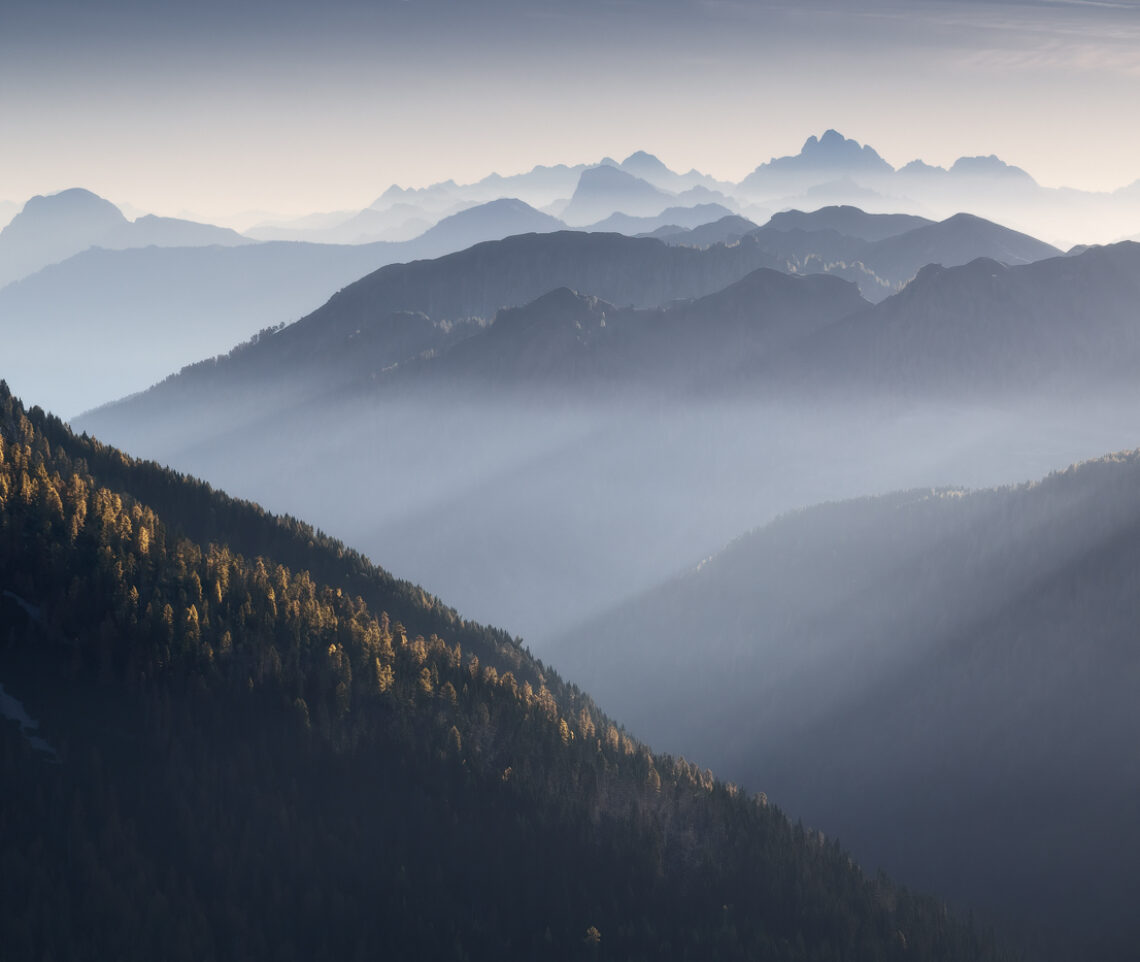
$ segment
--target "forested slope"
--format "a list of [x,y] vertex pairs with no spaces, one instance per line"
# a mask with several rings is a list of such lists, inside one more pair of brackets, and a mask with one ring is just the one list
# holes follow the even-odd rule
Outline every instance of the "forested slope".
[[780,811],[681,760],[652,754],[500,633],[477,628],[299,523],[280,520],[70,433],[36,408],[28,412],[0,385],[0,671],[9,715],[16,698],[40,727],[36,743],[13,723],[0,724],[2,862],[0,866],[0,939],[6,959],[450,958],[461,959],[991,959],[999,953],[933,902],[863,876],[837,845],[788,821]]

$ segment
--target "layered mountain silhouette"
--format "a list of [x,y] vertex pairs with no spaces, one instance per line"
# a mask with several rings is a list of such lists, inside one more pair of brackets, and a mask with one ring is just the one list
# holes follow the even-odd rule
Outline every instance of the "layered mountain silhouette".
[[[248,492],[281,510],[310,514],[323,528],[347,535],[485,618],[498,612],[535,640],[665,575],[776,511],[824,499],[929,481],[1010,481],[1128,441],[1127,407],[1097,415],[1097,433],[1041,410],[1013,414],[971,409],[993,397],[968,380],[944,391],[914,373],[933,363],[919,338],[904,337],[911,302],[916,333],[932,322],[931,346],[954,334],[952,324],[930,320],[904,292],[873,309],[841,278],[772,273],[776,255],[756,236],[700,250],[614,235],[562,232],[487,243],[440,259],[386,267],[350,286],[303,320],[221,357],[194,365],[138,397],[87,414],[76,425],[117,444]],[[983,326],[968,350],[1002,359],[1011,352],[995,323],[990,341]],[[414,464],[447,463],[447,470],[387,470],[383,451],[406,450]],[[876,320],[898,312],[899,347],[876,343]],[[351,452],[334,494],[319,466],[346,448]],[[1073,368],[1087,401],[1109,399],[1098,376]],[[865,370],[894,350],[899,368],[875,381]],[[828,232],[801,232],[810,251],[821,237],[865,247],[868,242]],[[858,413],[867,398],[885,397],[900,414]],[[963,411],[952,419],[922,407],[932,397]],[[368,503],[372,524],[362,527],[350,509]],[[690,502],[694,484],[708,495],[695,508]],[[684,520],[663,526],[660,511]]]
[[618,165],[622,170],[648,182],[661,189],[680,194],[696,188],[720,192],[733,189],[731,183],[713,178],[694,169],[682,174],[672,171],[655,155],[642,151],[636,151]]
[[736,243],[746,234],[756,230],[758,225],[746,218],[733,214],[729,214],[714,221],[688,229],[680,229],[671,225],[658,228],[649,235],[671,244],[698,247],[707,247],[719,243]]
[[[832,130],[808,138],[798,154],[776,157],[758,167],[738,185],[692,170],[681,175],[650,153],[638,151],[620,162],[608,157],[595,164],[539,166],[528,172],[504,176],[496,173],[468,185],[449,180],[420,188],[390,187],[365,211],[346,213],[330,222],[320,218],[288,225],[261,225],[250,233],[259,238],[348,243],[406,239],[443,217],[466,207],[514,196],[577,227],[597,222],[618,211],[633,216],[654,216],[665,207],[717,203],[758,220],[774,210],[852,204],[876,213],[907,213],[941,219],[963,210],[1070,247],[1077,243],[1108,242],[1133,234],[1140,215],[1134,184],[1109,193],[1042,187],[1025,171],[993,155],[961,157],[947,168],[915,160],[895,169],[871,147]],[[587,188],[573,207],[569,206],[584,173]],[[653,189],[670,199],[655,197]],[[580,216],[579,203],[588,207]]]
[[[347,288],[318,311],[250,351],[243,351],[231,376],[210,368],[210,379],[230,377],[234,384],[255,371],[284,366],[308,386],[343,384],[348,371],[369,378],[402,359],[384,350],[374,359],[356,338],[365,330],[377,337],[390,314],[420,313],[437,325],[479,319],[489,323],[501,307],[521,306],[560,286],[620,307],[653,307],[678,299],[702,297],[735,282],[758,267],[774,266],[801,274],[819,270],[855,280],[879,298],[909,280],[928,256],[952,265],[992,252],[1015,264],[1057,252],[1041,242],[967,215],[960,215],[938,224],[927,224],[875,242],[840,234],[833,230],[781,230],[770,223],[732,246],[717,245],[701,250],[688,250],[649,239],[564,232],[520,235],[435,260],[389,266]],[[448,218],[413,245],[448,244],[468,224],[473,235],[520,223],[554,227],[558,223],[517,201],[501,201]],[[860,222],[864,233],[901,229],[909,222],[841,210],[817,212],[814,218],[780,215],[774,224]],[[723,332],[714,325],[704,330],[705,349],[724,352],[734,347],[716,343]],[[773,291],[754,292],[753,314],[762,314]],[[663,355],[674,347],[641,345],[629,351]],[[418,341],[417,351],[442,348],[443,344]],[[849,314],[864,306],[854,297],[846,302]],[[700,313],[713,302],[695,304],[690,311]],[[180,383],[176,378],[163,391],[175,391]],[[606,342],[617,336],[612,324]],[[456,333],[449,328],[447,338],[454,341]],[[816,327],[800,325],[803,334]],[[832,321],[842,316],[829,310]],[[531,380],[520,367],[518,376]]]
[[[347,537],[483,618],[502,617],[536,642],[658,579],[779,511],[821,500],[924,483],[1000,483],[1045,473],[1054,465],[1126,445],[1135,433],[1126,378],[1104,379],[1105,368],[1050,346],[1052,379],[1015,394],[1001,382],[1001,367],[1038,372],[1032,323],[1061,325],[1070,300],[1087,292],[1088,337],[1128,325],[1123,309],[1134,297],[1127,259],[1118,270],[1087,270],[1098,258],[1069,257],[993,271],[1025,280],[1023,319],[1002,316],[1005,294],[975,305],[992,282],[966,268],[933,268],[874,309],[838,277],[782,276],[760,268],[790,268],[760,234],[701,250],[609,234],[558,232],[491,241],[440,259],[385,267],[349,286],[301,321],[185,370],[139,396],[76,419],[77,426],[131,450],[204,476]],[[865,241],[826,231],[769,231],[767,236],[817,252],[821,237],[835,243],[836,264]],[[967,361],[940,384],[938,372],[961,357]],[[321,465],[338,457],[345,469],[329,477]],[[1060,412],[1049,395],[1066,376]],[[396,449],[413,469],[390,463]],[[927,280],[946,276],[942,295]]]
[[369,247],[272,243],[228,248],[145,248],[116,251],[91,249],[0,290],[0,329],[4,330],[8,376],[14,385],[37,385],[50,405],[70,416],[126,393],[142,391],[191,359],[224,352],[263,328],[272,327],[322,303],[334,292],[385,260],[382,252]]
[[965,263],[978,257],[987,257],[1011,266],[1037,261],[1061,254],[1058,249],[1037,239],[969,214],[957,214],[936,224],[925,224],[908,231],[878,240],[862,252],[861,258],[877,272],[894,278],[913,277],[922,266],[933,264],[949,267]]
[[690,229],[713,223],[727,216],[736,216],[727,208],[717,203],[705,203],[687,207],[668,207],[655,216],[639,217],[621,213],[616,213],[585,229],[596,232],[613,232],[631,235],[651,234],[662,228],[669,227],[673,229]]
[[[172,398],[204,378],[213,384],[226,381],[237,388],[249,377],[291,378],[297,391],[341,389],[347,372],[370,376],[403,359],[383,351],[376,357],[361,349],[361,338],[373,345],[383,342],[389,317],[409,312],[421,314],[434,323],[441,336],[454,337],[452,324],[475,319],[491,322],[500,308],[525,304],[560,286],[589,293],[617,306],[650,307],[715,292],[771,260],[755,243],[701,250],[669,246],[657,240],[629,238],[620,234],[557,233],[521,235],[483,244],[436,260],[390,265],[343,289],[318,311],[254,346],[213,364],[199,366],[161,385],[161,393]],[[424,343],[416,353],[432,346]]]
[[[431,258],[465,248],[478,241],[526,231],[555,231],[561,223],[516,200],[507,199],[465,210],[444,220],[412,242],[358,246],[270,243],[240,246],[86,251],[0,291],[0,321],[14,353],[9,376],[16,386],[38,384],[49,403],[70,415],[148,387],[190,361],[226,352],[262,329],[288,323],[325,302],[332,293],[382,265],[419,258]],[[132,230],[145,222],[165,229],[166,223],[141,220],[124,225]]]
[[722,771],[837,832],[856,852],[917,885],[933,887],[1037,933],[1043,958],[1129,959],[1138,929],[1126,895],[1140,870],[1140,836],[1130,809],[1140,783],[1129,745],[1138,710],[1131,683],[1139,666],[1136,644],[1140,455],[1130,453],[1084,464],[1031,485],[973,493],[923,490],[830,505],[794,513],[739,539],[689,573],[576,629],[560,646],[553,661],[622,714],[634,730],[675,751],[709,757]]
[[96,246],[112,249],[121,249],[153,246],[170,247],[233,246],[250,243],[250,239],[230,229],[183,219],[143,215],[135,220],[119,226],[100,238]]
[[95,244],[101,237],[129,223],[116,206],[88,191],[79,189],[73,189],[49,196],[33,197],[0,233],[0,286],[32,273],[46,265],[66,258]]
[[565,229],[565,225],[561,220],[539,211],[515,198],[503,198],[467,209],[444,218],[407,245],[400,256],[407,259],[429,258],[463,249],[487,240],[502,238],[519,234],[546,233]]
[[740,183],[739,188],[743,194],[769,196],[799,189],[805,182],[820,183],[838,179],[853,174],[879,176],[893,174],[893,168],[871,147],[844,137],[830,128],[821,137],[811,136],[805,142],[799,154],[775,158],[759,166]]
[[871,242],[879,241],[934,223],[927,218],[904,214],[874,214],[850,205],[836,205],[805,211],[792,209],[775,213],[764,226],[772,231],[833,231],[841,235]]
[[560,214],[561,220],[572,226],[594,224],[615,213],[642,217],[655,215],[670,206],[673,196],[645,181],[616,167],[603,164],[583,171],[570,201]]
[[500,310],[492,323],[451,345],[437,344],[431,355],[392,373],[398,390],[427,381],[444,390],[477,386],[481,392],[531,390],[577,397],[585,389],[595,396],[649,391],[663,396],[688,391],[723,391],[764,357],[819,330],[865,306],[854,285],[821,274],[800,278],[761,268],[723,290],[683,304],[657,309],[619,309],[597,298],[561,287],[524,306]]

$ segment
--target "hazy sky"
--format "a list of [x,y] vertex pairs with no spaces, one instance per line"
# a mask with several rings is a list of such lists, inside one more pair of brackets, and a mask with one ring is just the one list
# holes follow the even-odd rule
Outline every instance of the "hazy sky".
[[79,186],[150,211],[219,217],[248,209],[290,213],[362,207],[393,183],[414,187],[452,176],[463,183],[493,172],[514,173],[540,163],[589,162],[646,148],[676,169],[696,168],[735,181],[771,156],[797,152],[806,137],[830,127],[873,146],[896,167],[917,157],[945,166],[961,155],[996,153],[1047,184],[1109,190],[1140,179],[1140,138],[1135,119],[1140,96],[1140,0],[975,0],[914,0],[755,2],[740,0],[330,0],[323,4],[284,0],[0,0],[0,201]]

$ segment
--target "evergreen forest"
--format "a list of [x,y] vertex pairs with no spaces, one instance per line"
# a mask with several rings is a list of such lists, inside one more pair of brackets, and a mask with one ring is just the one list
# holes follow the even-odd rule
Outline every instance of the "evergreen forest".
[[27,409],[0,383],[0,750],[0,954],[5,960],[478,959],[994,960],[1011,958],[981,926],[857,866],[839,844],[688,761],[654,753],[504,632],[466,622],[444,604],[317,531],[74,433],[38,408]]

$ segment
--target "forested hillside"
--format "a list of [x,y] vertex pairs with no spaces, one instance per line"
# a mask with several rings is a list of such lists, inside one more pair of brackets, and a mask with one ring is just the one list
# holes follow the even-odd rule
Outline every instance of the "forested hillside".
[[278,518],[71,433],[38,409],[27,411],[0,386],[0,707],[23,722],[0,724],[0,831],[0,941],[5,959],[453,958],[458,959],[997,959],[1000,953],[935,903],[861,874],[838,845],[685,761],[651,753],[503,634],[465,623],[442,605],[298,522]]

